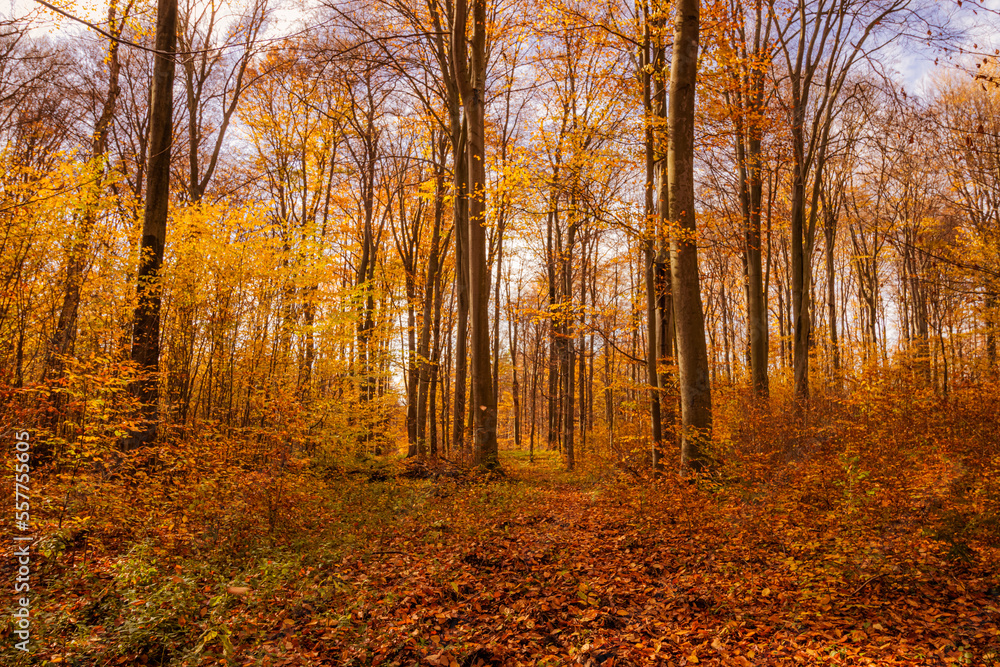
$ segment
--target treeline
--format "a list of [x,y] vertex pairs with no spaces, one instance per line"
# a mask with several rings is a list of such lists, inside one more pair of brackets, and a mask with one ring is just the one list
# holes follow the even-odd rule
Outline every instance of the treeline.
[[[683,11],[668,3],[401,2],[332,2],[313,8],[301,29],[290,30],[267,0],[228,4],[181,2],[169,58],[154,49],[157,7],[111,0],[97,32],[39,38],[35,17],[4,20],[1,27],[0,383],[5,421],[42,429],[55,456],[163,438],[205,437],[264,460],[290,448],[335,456],[390,454],[405,440],[409,456],[453,458],[495,466],[498,441],[520,448],[559,448],[569,466],[589,452],[662,466],[683,441],[687,466],[708,455],[712,388],[743,388],[760,398],[779,391],[803,404],[816,392],[844,393],[870,372],[891,367],[940,394],[995,374],[1000,273],[1000,99],[995,56],[968,54],[969,40],[929,2],[720,0]],[[158,61],[174,63],[169,159],[157,168],[150,91]],[[957,67],[935,69],[919,94],[907,90],[889,55],[920,48]],[[151,169],[169,175],[162,266],[150,260]]]

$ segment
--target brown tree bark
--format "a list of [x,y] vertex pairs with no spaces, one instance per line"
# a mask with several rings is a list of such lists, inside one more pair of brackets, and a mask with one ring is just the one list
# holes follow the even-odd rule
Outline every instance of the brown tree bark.
[[490,276],[487,258],[486,229],[485,126],[486,46],[486,0],[472,0],[472,32],[467,44],[466,31],[469,15],[468,0],[456,0],[452,24],[452,66],[465,115],[469,213],[468,218],[468,266],[470,313],[470,360],[472,368],[472,407],[474,411],[474,464],[488,468],[499,467],[496,427],[497,406],[492,379],[489,307],[490,289]]
[[[435,158],[434,172],[435,182],[434,217],[431,242],[424,285],[424,299],[421,332],[417,352],[419,367],[419,387],[416,418],[416,433],[418,454],[423,455],[426,448],[427,410],[429,394],[432,390],[432,379],[434,362],[431,358],[430,348],[432,325],[432,314],[439,324],[439,308],[434,307],[440,300],[439,289],[440,273],[441,233],[444,208],[445,144],[440,143],[432,146]],[[437,454],[436,443],[431,443],[432,458]],[[433,410],[429,419],[434,426]]]
[[681,402],[681,472],[697,471],[706,465],[704,446],[711,435],[712,421],[711,394],[703,309],[700,292],[696,231],[694,188],[694,141],[695,101],[700,20],[700,0],[679,0],[677,4],[670,86],[669,117],[670,142],[667,155],[671,220],[676,222],[678,230],[671,239],[673,301],[676,320],[677,353]]
[[805,0],[796,0],[790,12],[777,7],[775,0],[766,0],[778,36],[777,45],[783,55],[788,71],[790,130],[793,160],[791,215],[791,283],[794,392],[799,399],[809,397],[809,344],[811,333],[811,301],[812,276],[810,264],[818,210],[818,199],[833,120],[836,115],[835,103],[852,68],[858,61],[877,49],[869,43],[877,30],[887,30],[886,42],[895,38],[902,31],[888,29],[889,19],[908,8],[910,0],[892,0],[883,3],[865,0],[855,3],[832,3],[812,9]]
[[[764,66],[769,57],[769,42],[772,21],[769,14],[764,24],[763,0],[756,0],[753,14],[754,30],[752,45],[748,45],[747,64],[740,72],[737,83],[738,110],[736,119],[737,141],[737,160],[740,172],[740,191],[741,211],[744,222],[744,248],[747,276],[747,306],[751,384],[757,396],[768,396],[768,336],[765,292],[763,282],[761,222],[762,218],[763,178],[762,122],[765,109],[764,92],[765,75]],[[741,40],[745,45],[748,41],[743,22],[742,7],[738,5]]]
[[[91,232],[96,221],[98,198],[102,194],[107,168],[108,138],[118,99],[121,92],[119,81],[121,66],[119,56],[119,41],[114,37],[109,43],[107,62],[108,66],[108,87],[99,116],[95,124],[91,150],[91,158],[97,173],[91,189],[91,200],[86,205],[80,222],[75,232],[67,258],[66,276],[60,313],[43,368],[42,379],[61,374],[63,369],[62,357],[72,354],[76,338],[79,305],[86,265],[86,255],[89,247]],[[108,10],[108,31],[116,38],[120,34],[123,21],[117,16],[117,0],[111,0]]]
[[643,41],[639,53],[640,68],[643,91],[643,103],[645,118],[645,176],[644,197],[645,231],[646,237],[642,241],[644,268],[643,275],[646,297],[647,344],[646,349],[646,370],[649,394],[651,437],[651,457],[654,470],[662,469],[663,447],[663,433],[657,357],[660,349],[657,338],[660,328],[657,324],[657,300],[655,242],[657,235],[655,220],[654,192],[655,166],[656,161],[655,148],[656,133],[654,129],[653,85],[651,68],[653,67],[654,55],[648,6],[644,4]]
[[132,388],[141,405],[142,427],[127,438],[126,446],[136,446],[156,440],[159,413],[159,388],[161,281],[160,272],[163,262],[170,194],[170,165],[173,123],[173,89],[177,20],[177,0],[158,0],[155,39],[156,53],[153,70],[146,194],[136,285],[137,303],[134,315],[131,357],[143,375]]
[[831,360],[834,378],[835,382],[839,383],[838,379],[841,367],[840,352],[837,324],[836,279],[834,267],[837,218],[838,206],[823,194],[824,224],[824,237],[826,248],[826,264],[828,323],[831,349]]

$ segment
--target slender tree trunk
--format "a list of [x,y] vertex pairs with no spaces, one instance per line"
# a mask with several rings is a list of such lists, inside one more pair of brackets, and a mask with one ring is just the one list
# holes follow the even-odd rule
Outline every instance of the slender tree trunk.
[[[429,422],[430,453],[432,458],[437,458],[439,452],[436,422],[437,405],[436,401],[441,354],[441,327],[442,305],[443,300],[441,272],[440,267],[435,276],[434,289],[435,297],[433,330],[434,338],[432,357],[430,363],[429,414],[427,418]],[[445,437],[445,450],[447,453],[447,441]]]
[[768,347],[767,314],[762,265],[761,210],[763,192],[761,172],[762,155],[760,129],[750,128],[748,146],[749,178],[746,244],[748,288],[748,320],[752,384],[755,392],[759,396],[767,396],[769,391],[768,368]]
[[[374,237],[375,177],[376,150],[366,141],[365,167],[362,177],[362,211],[363,223],[361,256],[355,278],[357,288],[359,292],[356,330],[359,392],[363,425],[360,435],[360,444],[365,451],[374,437],[374,401],[377,389],[373,366],[377,351],[372,349],[374,326],[374,272],[378,250]],[[285,314],[286,323],[282,327],[282,336],[286,336],[290,321],[290,314]],[[373,453],[381,455],[380,446],[376,443]]]
[[557,316],[557,293],[555,260],[556,252],[553,242],[554,229],[558,223],[558,195],[552,194],[552,208],[547,217],[546,261],[548,283],[549,331],[548,348],[549,358],[548,369],[547,424],[548,428],[547,441],[549,450],[559,449],[559,419],[560,409],[558,401],[559,383],[559,324]]
[[580,446],[577,453],[582,460],[586,446],[586,436],[588,431],[586,419],[586,391],[587,387],[586,376],[586,340],[584,330],[584,320],[586,316],[587,272],[588,266],[587,259],[587,244],[586,239],[581,245],[583,263],[581,270],[581,286],[580,320],[577,359],[578,363],[578,408],[579,416]]
[[615,436],[614,387],[611,358],[611,351],[606,345],[603,351],[604,363],[604,386],[603,390],[605,402],[605,418],[607,433],[608,453],[614,452]]
[[[420,444],[418,440],[418,408],[422,360],[419,356],[415,304],[416,294],[413,277],[408,279],[410,283],[407,296],[407,322],[406,341],[407,345],[406,390],[407,409],[406,414],[406,424],[408,447],[408,454],[415,453],[421,457],[426,455],[426,450],[420,452]],[[421,336],[423,327],[421,324]]]
[[723,281],[721,285],[720,296],[720,317],[722,330],[723,356],[723,362],[725,374],[725,379],[727,383],[732,383],[732,353],[729,298],[729,294],[726,289],[726,283]]
[[[672,381],[670,368],[673,364],[675,331],[671,278],[671,263],[669,241],[670,203],[670,184],[666,156],[658,151],[656,178],[656,254],[654,262],[655,321],[651,324],[655,331],[657,397],[661,427],[661,449],[667,445],[674,446],[672,435],[676,419],[675,396],[671,390]],[[655,85],[654,107],[661,129],[656,141],[660,151],[670,144],[666,132],[669,111],[667,107],[667,83],[661,76]],[[658,71],[665,72],[665,48],[659,45],[655,51],[655,59]],[[662,461],[654,461],[654,469],[663,469]]]
[[172,140],[173,83],[175,67],[174,53],[176,42],[178,9],[176,0],[158,0],[155,45],[158,52],[154,60],[151,95],[150,126],[145,208],[136,283],[137,301],[133,323],[131,359],[143,373],[143,377],[136,381],[133,389],[141,405],[142,430],[131,434],[127,444],[133,446],[150,442],[156,439],[159,408],[159,383],[161,284],[160,270],[163,262],[170,194],[170,163]]
[[748,320],[752,385],[757,396],[767,396],[769,391],[768,368],[768,323],[766,297],[762,266],[762,239],[761,235],[763,192],[763,174],[762,125],[765,106],[765,77],[762,65],[771,31],[771,19],[768,15],[767,25],[762,28],[763,11],[761,0],[755,2],[755,29],[753,51],[754,65],[748,74],[750,111],[746,129],[747,141],[747,209],[745,217],[747,224],[745,240],[747,261],[748,295]]
[[501,303],[500,299],[503,257],[503,222],[501,218],[497,220],[495,267],[496,271],[496,278],[493,284],[495,306],[492,327],[492,334],[491,339],[493,344],[492,357],[497,362],[492,365],[492,374],[491,379],[494,395],[499,399],[501,393],[499,385],[500,359],[500,322],[502,315]]
[[454,179],[454,225],[456,241],[455,250],[455,286],[457,297],[457,320],[454,352],[455,362],[453,424],[452,440],[453,444],[453,451],[457,454],[465,451],[465,427],[464,423],[466,407],[468,314],[469,310],[467,254],[468,256],[468,179],[465,143],[465,121],[459,124],[453,122],[452,132],[460,132],[458,137],[453,137],[454,161],[453,169]]
[[561,272],[562,282],[561,299],[562,307],[562,320],[560,340],[562,348],[561,354],[563,385],[562,389],[563,417],[563,448],[567,470],[573,471],[575,464],[574,435],[575,417],[575,362],[574,319],[571,314],[572,310],[573,282],[573,252],[577,224],[575,202],[571,202],[569,215],[566,247],[563,253]]
[[[434,218],[430,251],[428,257],[424,285],[424,299],[420,337],[416,353],[419,379],[416,418],[416,432],[417,454],[422,457],[426,452],[427,409],[431,383],[432,366],[430,348],[432,325],[432,319],[437,294],[436,285],[438,280],[439,266],[440,239],[444,201],[444,171],[436,165],[435,187]],[[436,446],[431,444],[432,456],[436,455]],[[430,419],[433,423],[433,412]]]
[[677,351],[681,397],[681,469],[686,472],[700,470],[706,463],[704,446],[711,436],[712,421],[711,394],[703,309],[700,292],[696,231],[694,188],[694,131],[700,0],[677,0],[669,102],[669,124],[670,142],[667,156],[671,220],[676,222],[678,229],[671,240],[672,262],[672,290],[676,325]]
[[[96,171],[95,181],[89,190],[90,194],[80,223],[73,238],[68,256],[62,304],[51,346],[47,353],[42,376],[43,380],[51,376],[61,374],[63,367],[61,358],[73,353],[77,330],[78,312],[86,265],[86,257],[92,230],[96,222],[97,210],[107,170],[107,143],[120,92],[119,78],[120,74],[119,43],[118,39],[110,39],[107,59],[108,67],[108,88],[100,114],[94,128],[91,155],[93,166]],[[121,31],[121,23],[117,17],[117,0],[111,0],[108,10],[108,22],[110,34],[117,36]]]
[[[521,413],[521,405],[520,385],[518,375],[518,353],[519,333],[518,320],[519,314],[515,310],[510,301],[509,286],[508,282],[507,301],[509,349],[511,362],[512,380],[511,390],[512,394],[515,448],[520,451],[522,426]],[[519,293],[517,309],[520,307],[520,295]]]
[[997,365],[997,325],[996,321],[997,317],[997,295],[993,288],[992,284],[988,283],[985,290],[984,309],[984,314],[986,334],[986,347],[988,368],[991,374],[994,373]]
[[[808,259],[805,255],[804,246],[805,189],[803,159],[796,154],[796,159],[793,169],[792,197],[790,230],[791,238],[791,282],[792,302],[791,306],[793,337],[793,361],[794,391],[796,396],[802,400],[809,397],[808,357],[808,341],[810,333],[809,294],[806,279]],[[805,140],[801,138],[793,141],[793,145],[798,145]],[[793,135],[797,132],[793,120]],[[798,133],[803,132],[799,126]]]
[[836,226],[836,212],[828,206],[824,206],[825,210],[825,219],[824,232],[826,248],[827,300],[830,338],[832,357],[833,374],[838,385],[841,364],[837,325],[836,286],[834,265]]
[[928,298],[928,281],[924,280],[926,273],[922,262],[918,262],[911,252],[911,260],[913,268],[911,275],[911,299],[913,303],[913,314],[916,343],[915,355],[919,374],[925,383],[931,381],[930,339]]
[[454,5],[452,42],[453,66],[465,114],[468,170],[468,256],[472,382],[472,407],[474,415],[474,463],[482,467],[494,468],[499,466],[496,428],[497,420],[497,395],[493,392],[489,312],[490,284],[486,237],[485,118],[487,13],[485,0],[472,0],[472,32],[466,43],[466,27],[468,20],[467,0],[457,0]]
[[646,297],[646,331],[647,335],[646,356],[646,369],[649,392],[651,438],[651,457],[653,470],[663,469],[663,436],[659,379],[657,358],[660,348],[658,341],[657,294],[655,244],[658,235],[654,220],[656,212],[654,207],[655,151],[654,112],[652,94],[652,73],[650,72],[653,48],[650,37],[649,18],[647,13],[644,23],[644,41],[640,51],[645,119],[645,171],[644,206],[646,238],[642,239],[643,260],[644,270],[643,275]]
[[450,402],[454,406],[453,385],[453,376],[451,372],[454,346],[456,337],[452,333],[455,327],[454,321],[455,303],[455,284],[453,281],[450,292],[447,324],[444,328],[448,333],[446,340],[446,347],[444,351],[443,368],[448,369],[441,377],[442,402],[441,419],[442,447],[445,453],[461,453],[454,449],[452,434],[449,430],[449,425],[453,424],[453,415],[445,406]]
[[534,351],[532,363],[531,398],[531,418],[529,440],[529,462],[533,462],[535,440],[536,422],[536,418],[538,402],[537,397],[538,376],[539,374],[538,369],[540,334],[536,327]]

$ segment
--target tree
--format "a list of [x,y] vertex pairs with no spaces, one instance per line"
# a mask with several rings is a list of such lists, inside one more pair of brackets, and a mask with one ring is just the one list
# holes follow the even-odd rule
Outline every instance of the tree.
[[[268,14],[267,0],[255,0],[228,26],[220,40],[221,6],[214,0],[203,4],[184,2],[179,11],[179,61],[182,71],[184,110],[186,114],[187,170],[176,178],[182,184],[187,206],[200,206],[216,173],[229,131],[243,97],[260,73],[247,76],[251,61],[260,54],[259,42]],[[190,282],[196,270],[188,264],[193,257],[181,255],[174,269],[175,287],[179,294],[177,309],[179,334],[167,343],[173,350],[167,380],[168,393],[177,422],[183,424],[187,421],[196,370],[194,347],[200,322],[196,316],[200,306],[192,299],[198,289]]]
[[110,34],[107,57],[107,89],[102,101],[99,114],[94,124],[90,153],[90,158],[94,175],[94,183],[87,190],[87,201],[83,208],[66,260],[66,273],[59,317],[46,358],[42,375],[43,379],[61,374],[64,357],[72,353],[76,337],[79,306],[91,236],[107,179],[111,170],[108,153],[108,139],[121,90],[119,82],[121,67],[119,56],[120,44],[119,39],[131,5],[127,7],[123,16],[119,17],[117,1],[111,0],[108,9],[108,26]]
[[[810,265],[820,205],[820,196],[831,129],[840,108],[837,103],[848,75],[858,63],[893,39],[889,19],[909,8],[910,0],[893,0],[884,3],[871,0],[795,0],[784,6],[777,0],[768,0],[768,10],[775,24],[778,51],[783,55],[788,80],[784,90],[783,103],[788,114],[792,145],[793,163],[790,231],[794,385],[796,395],[803,399],[809,396],[809,348],[811,332],[811,302],[812,274]],[[883,41],[874,45],[869,43],[881,36]]]
[[641,82],[645,132],[644,141],[645,172],[644,203],[645,222],[643,244],[647,332],[646,365],[650,394],[651,452],[653,469],[660,470],[663,466],[664,446],[676,412],[670,407],[673,398],[668,391],[670,380],[666,369],[672,361],[676,330],[674,318],[669,247],[670,185],[667,155],[670,144],[670,124],[667,106],[666,7],[661,3],[643,3],[641,17],[637,11],[636,19],[641,28],[642,40],[639,48],[638,69]]
[[[489,306],[490,288],[490,275],[487,263],[486,225],[485,130],[486,53],[486,0],[473,0],[471,35],[466,37],[469,9],[467,0],[455,0],[451,33],[451,65],[464,112],[466,154],[468,173],[468,228],[466,266],[458,266],[457,271],[467,271],[469,278],[470,324],[472,380],[472,402],[474,418],[474,460],[477,465],[492,468],[499,466],[497,444],[497,404],[492,382]],[[459,236],[459,244],[467,240]]]
[[142,430],[133,432],[127,440],[130,445],[144,444],[156,439],[159,410],[159,385],[161,290],[162,282],[160,274],[163,262],[170,194],[170,169],[173,123],[173,87],[177,22],[177,0],[158,0],[155,39],[156,54],[150,95],[151,105],[146,194],[136,280],[136,306],[133,324],[131,357],[145,375],[135,383],[134,390],[142,405]]
[[974,263],[976,288],[981,300],[980,310],[985,342],[987,367],[991,373],[996,373],[997,366],[998,330],[1000,326],[1000,183],[997,178],[1000,168],[1000,96],[996,84],[999,67],[996,58],[988,58],[973,82],[946,82],[939,93],[936,114],[946,141],[948,159],[947,172],[950,180],[953,206],[962,212],[964,225],[974,242],[970,253]]
[[710,436],[712,424],[711,395],[703,310],[701,301],[696,236],[696,217],[694,191],[694,157],[695,103],[700,21],[700,0],[679,0],[676,11],[673,54],[671,68],[668,123],[670,142],[667,159],[670,219],[676,226],[671,242],[671,273],[673,304],[676,321],[677,353],[681,402],[681,469],[686,472],[697,471],[706,464],[705,443]]
[[739,173],[739,201],[744,233],[744,261],[746,276],[747,321],[751,382],[756,395],[768,395],[768,340],[767,311],[763,279],[761,222],[762,216],[764,155],[762,137],[766,129],[766,76],[773,54],[771,42],[772,16],[764,10],[763,0],[755,0],[751,9],[746,7],[743,0],[731,0],[729,7],[729,24],[722,37],[737,49],[728,63],[730,88],[726,92],[726,99],[732,109],[737,168]]
[[[52,357],[52,344],[61,341],[58,335],[35,340],[28,323],[39,316],[33,310],[41,303],[31,276],[42,277],[49,262],[43,233],[51,223],[64,224],[76,222],[66,209],[47,210],[45,203],[63,189],[77,198],[83,188],[72,180],[87,181],[83,173],[75,174],[72,163],[66,160],[66,151],[72,149],[73,121],[79,110],[70,95],[66,85],[71,78],[71,64],[62,51],[44,43],[36,43],[28,37],[29,21],[0,21],[0,117],[4,121],[0,128],[0,164],[0,196],[4,202],[0,209],[0,356],[3,360],[0,378],[11,386],[21,387],[36,375],[31,358],[43,358],[42,375],[55,361]],[[67,275],[52,277],[53,283],[66,285]],[[48,252],[63,254],[63,248],[53,247]],[[57,312],[58,305],[51,303],[52,312]],[[67,179],[59,174],[68,171]]]

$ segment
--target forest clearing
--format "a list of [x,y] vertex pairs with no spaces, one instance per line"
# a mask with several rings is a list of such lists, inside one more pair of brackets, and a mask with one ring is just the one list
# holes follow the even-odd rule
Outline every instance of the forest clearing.
[[1000,665],[1000,7],[995,0],[71,0],[16,0],[0,11],[0,431],[3,447],[0,664],[96,666],[311,665]]

